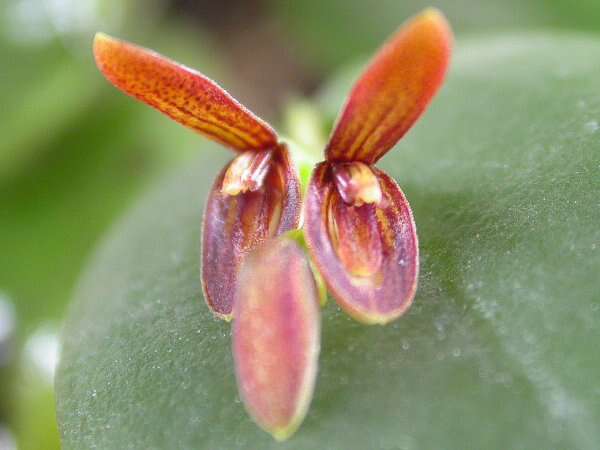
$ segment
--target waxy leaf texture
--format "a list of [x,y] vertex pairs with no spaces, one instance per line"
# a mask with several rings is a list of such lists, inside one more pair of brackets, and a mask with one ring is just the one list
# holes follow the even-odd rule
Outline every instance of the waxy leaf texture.
[[[596,450],[600,437],[600,404],[598,400],[600,317],[598,274],[600,270],[600,174],[600,39],[564,34],[503,35],[458,42],[447,84],[420,123],[378,165],[403,187],[419,227],[421,274],[414,304],[402,319],[385,327],[365,327],[342,314],[331,300],[323,311],[319,377],[309,415],[296,434],[281,444],[256,427],[244,410],[236,391],[229,325],[218,320],[202,305],[198,261],[200,222],[215,172],[227,163],[226,155],[206,149],[196,162],[155,188],[107,237],[83,276],[64,329],[62,354],[56,380],[58,418],[65,450],[96,448],[192,449],[229,450],[233,449],[348,450],[382,449],[557,448]],[[358,72],[344,74],[321,96],[321,107],[332,121]]]

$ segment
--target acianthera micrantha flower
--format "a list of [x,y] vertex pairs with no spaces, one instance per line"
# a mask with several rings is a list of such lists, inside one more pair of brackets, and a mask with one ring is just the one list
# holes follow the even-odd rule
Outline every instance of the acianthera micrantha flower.
[[374,167],[375,163],[395,145],[421,115],[442,83],[448,66],[452,41],[450,28],[441,14],[434,10],[428,10],[403,26],[377,54],[353,88],[325,150],[325,161],[317,166],[310,181],[306,201],[306,237],[309,250],[332,295],[347,313],[362,322],[384,324],[398,317],[410,306],[416,291],[419,264],[417,234],[410,206],[399,186],[383,171]]
[[233,296],[239,268],[244,255],[268,238],[298,228],[301,210],[300,183],[288,150],[271,127],[248,110],[214,82],[203,75],[153,52],[100,33],[94,39],[94,53],[98,67],[109,81],[129,95],[144,102],[189,128],[235,151],[237,155],[217,176],[208,199],[204,216],[202,243],[202,278],[206,302],[213,312],[221,318],[231,319],[233,304]]
[[239,393],[252,419],[277,439],[286,439],[298,428],[308,410],[315,384],[320,336],[320,279],[341,308],[355,319],[366,324],[385,324],[401,316],[410,307],[416,291],[419,269],[419,253],[416,229],[409,203],[397,183],[375,165],[412,127],[442,85],[451,56],[452,32],[442,13],[430,8],[405,23],[377,53],[354,86],[324,150],[324,161],[315,165],[307,186],[303,190],[294,161],[308,161],[304,155],[292,155],[290,149],[301,149],[282,140],[268,124],[251,113],[214,82],[203,75],[138,46],[100,34],[95,36],[94,51],[98,66],[109,81],[124,92],[152,106],[178,122],[238,153],[217,175],[207,201],[202,232],[201,276],[207,305],[217,317],[233,320],[233,352]]

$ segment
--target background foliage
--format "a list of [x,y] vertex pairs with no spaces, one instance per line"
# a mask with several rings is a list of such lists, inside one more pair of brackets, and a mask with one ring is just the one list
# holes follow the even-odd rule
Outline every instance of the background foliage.
[[[600,363],[595,359],[600,307],[595,279],[600,268],[598,138],[600,52],[597,39],[542,34],[512,35],[461,41],[451,77],[439,99],[407,139],[385,157],[382,166],[400,182],[412,204],[420,232],[423,267],[415,306],[400,320],[387,327],[364,327],[347,318],[331,301],[324,312],[321,366],[315,400],[304,426],[283,448],[326,449],[405,448],[595,448],[598,441]],[[206,155],[157,189],[115,228],[85,275],[65,330],[65,347],[57,385],[59,418],[66,448],[121,448],[127,444],[142,448],[278,449],[279,445],[251,423],[237,399],[230,352],[229,324],[215,320],[203,305],[198,273],[199,230],[204,200],[215,171],[212,154]],[[337,108],[350,84],[340,78],[322,98],[323,110]]]

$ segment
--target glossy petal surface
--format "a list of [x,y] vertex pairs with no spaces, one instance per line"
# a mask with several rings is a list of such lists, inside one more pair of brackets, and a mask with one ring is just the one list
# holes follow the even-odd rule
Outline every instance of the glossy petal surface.
[[305,416],[312,397],[317,370],[320,335],[320,316],[318,291],[309,265],[303,252],[295,241],[284,237],[266,243],[247,257],[240,273],[235,304],[236,319],[233,324],[233,350],[239,391],[248,412],[259,425],[279,440],[286,439],[295,431]]
[[98,67],[110,82],[125,93],[151,106],[183,125],[196,131],[209,138],[237,151],[273,149],[277,144],[277,136],[271,127],[248,110],[214,82],[203,75],[147,49],[98,33],[94,41],[94,53]]
[[449,26],[443,15],[435,9],[429,9],[411,20],[402,27],[377,54],[352,90],[326,149],[326,158],[331,161],[361,161],[367,163],[374,163],[386,153],[411,127],[423,112],[441,85],[448,67],[451,52],[452,34]]
[[398,317],[410,306],[416,290],[419,262],[416,230],[409,204],[398,186],[388,175],[377,169],[373,169],[382,191],[383,198],[379,205],[368,204],[358,207],[345,204],[334,183],[331,164],[322,163],[316,168],[310,183],[306,201],[306,222],[305,226],[307,243],[314,260],[330,291],[340,306],[357,320],[367,323],[386,323]]
[[202,281],[208,306],[218,315],[226,319],[231,318],[234,291],[239,267],[244,256],[267,238],[275,236],[298,227],[301,209],[300,187],[297,175],[289,157],[289,152],[282,147],[273,154],[268,172],[260,189],[234,195],[228,195],[222,191],[223,181],[231,163],[224,168],[216,179],[209,197],[204,215],[202,258]]

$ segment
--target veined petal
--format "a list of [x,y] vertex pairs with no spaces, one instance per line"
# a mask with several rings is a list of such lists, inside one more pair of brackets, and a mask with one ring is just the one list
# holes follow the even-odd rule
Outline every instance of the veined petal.
[[239,392],[248,412],[255,421],[278,440],[283,440],[292,435],[304,418],[312,397],[317,372],[320,332],[319,295],[308,261],[299,246],[291,239],[281,237],[265,243],[247,257],[241,269],[235,301],[235,320],[233,324],[233,351]]
[[428,9],[405,24],[379,51],[353,89],[342,112],[325,152],[327,161],[360,161],[370,164],[381,158],[411,127],[423,112],[443,82],[450,58],[452,39],[452,33],[450,27],[442,13],[434,9]]
[[236,195],[230,195],[222,189],[224,179],[233,161],[224,168],[216,179],[208,199],[204,216],[202,243],[202,280],[206,301],[211,310],[220,317],[228,320],[232,318],[233,297],[239,269],[245,255],[268,238],[296,229],[299,225],[301,209],[300,184],[295,168],[285,147],[281,146],[271,155],[270,166],[260,188],[253,191],[241,192]]
[[274,149],[277,144],[277,135],[271,127],[239,103],[217,84],[200,73],[172,61],[150,50],[98,33],[94,40],[94,54],[98,67],[110,82],[125,93],[146,103],[180,123],[219,143],[238,151]]
[[355,319],[368,324],[383,324],[395,319],[405,312],[411,304],[416,291],[419,263],[417,234],[411,210],[404,195],[393,179],[379,169],[372,168],[382,190],[382,199],[379,203],[356,206],[345,203],[337,190],[332,169],[333,163],[324,162],[317,166],[310,181],[306,200],[306,221],[305,225],[306,241],[311,255],[329,290],[340,306]]

